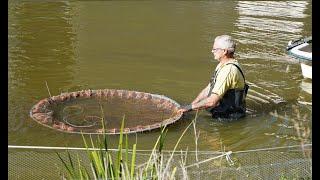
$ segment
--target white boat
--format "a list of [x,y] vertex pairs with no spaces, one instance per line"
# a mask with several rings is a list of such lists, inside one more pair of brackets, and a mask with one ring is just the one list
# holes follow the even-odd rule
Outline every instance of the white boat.
[[311,36],[309,37],[303,38],[293,41],[289,41],[287,48],[286,48],[289,54],[290,55],[298,59],[299,59],[301,66],[302,74],[304,78],[308,78],[312,79],[312,38]]
[[303,77],[312,79],[312,66],[310,65],[308,65],[302,62],[300,62],[302,73]]

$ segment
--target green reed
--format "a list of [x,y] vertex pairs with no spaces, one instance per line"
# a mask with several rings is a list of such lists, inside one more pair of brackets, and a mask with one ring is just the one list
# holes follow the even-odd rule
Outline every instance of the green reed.
[[[68,160],[64,160],[58,152],[57,154],[62,162],[67,174],[63,179],[103,179],[117,180],[122,179],[130,180],[137,179],[175,179],[175,175],[178,167],[172,167],[171,160],[182,138],[191,125],[193,124],[196,118],[190,123],[178,139],[171,154],[169,159],[165,162],[163,155],[164,142],[168,131],[167,126],[161,127],[161,131],[154,145],[147,162],[138,165],[136,162],[136,142],[132,147],[132,155],[130,160],[128,156],[129,151],[128,140],[127,134],[124,141],[123,133],[125,118],[123,115],[120,131],[117,153],[115,157],[113,155],[108,148],[108,142],[104,124],[104,118],[102,118],[103,130],[103,142],[98,135],[96,143],[94,143],[91,134],[90,137],[91,148],[97,148],[100,150],[89,150],[89,146],[82,133],[83,142],[87,150],[87,155],[90,161],[90,170],[87,170],[77,155],[77,162],[74,161],[67,150]],[[102,115],[104,114],[102,108],[101,110]],[[115,158],[115,162],[112,161]]]

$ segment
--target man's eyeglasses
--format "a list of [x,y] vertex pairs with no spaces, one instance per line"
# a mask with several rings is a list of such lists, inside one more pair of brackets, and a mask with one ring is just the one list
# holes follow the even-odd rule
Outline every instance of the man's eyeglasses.
[[213,50],[212,48],[212,52],[217,52],[219,50],[224,50],[221,48],[214,48]]

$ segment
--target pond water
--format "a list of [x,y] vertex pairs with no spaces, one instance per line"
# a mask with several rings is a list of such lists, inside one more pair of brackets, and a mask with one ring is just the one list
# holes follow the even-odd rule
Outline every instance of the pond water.
[[[236,57],[244,69],[250,88],[246,103],[252,114],[238,121],[225,123],[212,120],[208,112],[200,111],[196,123],[196,129],[200,134],[197,145],[200,150],[221,150],[221,144],[228,150],[242,150],[269,147],[274,147],[300,144],[300,139],[293,125],[298,122],[305,128],[311,130],[312,105],[312,81],[302,77],[299,61],[287,55],[285,49],[289,40],[311,35],[312,27],[311,21],[312,7],[311,1],[175,1],[165,2],[143,1],[74,1],[70,2],[60,1],[19,1],[9,0],[8,40],[9,60],[8,143],[12,145],[56,146],[68,146],[83,147],[82,135],[64,133],[42,126],[29,117],[29,111],[38,101],[49,96],[46,82],[52,95],[86,89],[126,89],[165,95],[183,105],[189,104],[209,82],[211,74],[218,62],[213,57],[211,50],[215,36],[225,34],[232,35],[238,43]],[[183,131],[194,118],[196,113],[192,112],[170,127],[166,138],[165,149],[172,149]],[[160,132],[156,130],[150,132],[128,135],[131,145],[137,140],[137,149],[151,149]],[[195,150],[194,131],[191,127],[179,145],[181,149]],[[110,145],[116,145],[119,136],[109,136]],[[310,143],[312,138],[307,134],[303,139],[305,143]]]

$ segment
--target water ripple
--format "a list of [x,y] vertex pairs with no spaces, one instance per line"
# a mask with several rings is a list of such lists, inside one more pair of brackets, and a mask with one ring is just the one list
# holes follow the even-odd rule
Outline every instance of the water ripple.
[[255,115],[261,114],[264,112],[272,111],[272,110],[277,108],[279,106],[283,106],[281,105],[287,101],[282,97],[274,92],[271,91],[254,83],[250,82],[246,81],[250,86],[250,88],[248,92],[247,97],[248,114]]
[[308,1],[283,1],[279,2],[269,1],[239,1],[235,9],[240,15],[233,25],[237,28],[232,33],[245,51],[239,51],[241,58],[252,59],[270,59],[282,61],[289,58],[285,56],[284,46],[285,47],[289,40],[300,38],[304,28],[304,18],[309,16],[306,12]]
[[259,17],[260,18],[252,17],[240,16],[236,23],[234,24],[241,29],[251,29],[264,31],[271,32],[275,32],[280,33],[278,32],[294,33],[298,33],[302,31],[303,23],[304,22],[298,22],[287,20],[279,20],[267,18],[263,18]]
[[308,3],[309,2],[303,1],[283,1],[279,2],[271,1],[239,1],[239,2],[236,8],[239,12],[239,13],[243,15],[258,16],[266,16],[277,17],[296,18],[304,18],[307,16],[304,12]]

